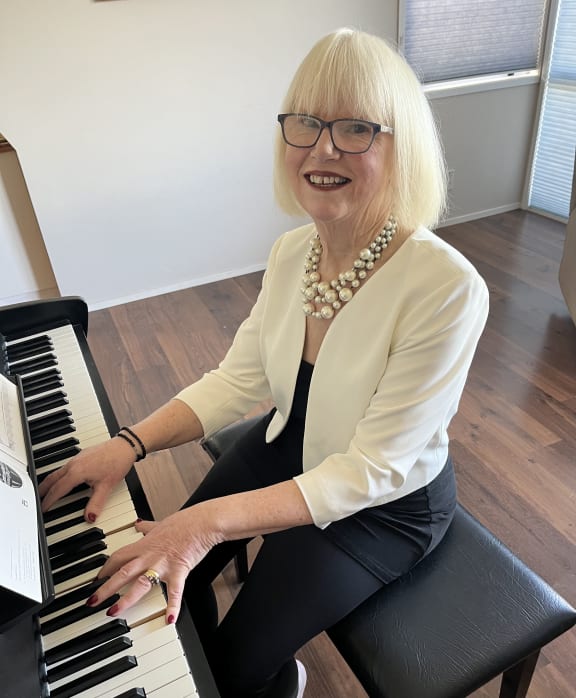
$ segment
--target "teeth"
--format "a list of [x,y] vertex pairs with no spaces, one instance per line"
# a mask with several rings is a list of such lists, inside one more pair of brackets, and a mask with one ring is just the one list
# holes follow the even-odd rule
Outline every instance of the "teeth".
[[335,176],[326,176],[310,175],[309,178],[311,183],[319,185],[324,185],[343,184],[348,180],[346,178]]

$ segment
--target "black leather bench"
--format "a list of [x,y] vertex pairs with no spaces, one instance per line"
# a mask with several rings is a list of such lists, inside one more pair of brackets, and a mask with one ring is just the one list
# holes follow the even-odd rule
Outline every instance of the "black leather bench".
[[[453,523],[439,547],[409,574],[381,590],[327,632],[332,641],[371,698],[463,698],[502,673],[500,698],[522,698],[526,695],[541,648],[576,624],[576,611],[543,580],[523,563],[463,507],[458,506]],[[257,417],[228,426],[202,443],[204,448],[214,460],[257,421]],[[236,560],[240,579],[247,573],[247,559],[245,552]]]

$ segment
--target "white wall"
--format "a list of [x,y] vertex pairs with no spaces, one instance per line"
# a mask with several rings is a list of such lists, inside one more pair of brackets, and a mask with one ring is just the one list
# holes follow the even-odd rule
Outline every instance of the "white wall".
[[[273,202],[271,182],[272,144],[276,113],[293,71],[312,44],[322,35],[341,25],[353,25],[395,40],[397,28],[397,0],[216,0],[206,3],[193,0],[121,0],[102,2],[87,0],[2,0],[0,4],[0,129],[16,148],[61,293],[82,295],[93,308],[263,267],[272,239],[295,223],[279,212]],[[509,111],[496,140],[487,125],[472,128],[481,138],[467,142],[465,134],[477,118],[482,95],[438,101],[449,161],[455,170],[454,204],[461,216],[519,202],[529,137],[525,130],[533,117],[531,99],[514,88],[506,98],[501,94],[487,103],[502,101]],[[505,162],[500,160],[500,144],[508,144]],[[498,129],[498,112],[487,109]],[[476,174],[490,187],[482,192]],[[492,169],[488,182],[486,166]]]
[[537,108],[539,84],[527,85],[432,100],[432,106],[441,128],[448,167],[453,171],[452,181],[453,186],[449,194],[449,209],[447,223],[460,222],[520,207],[531,145],[533,123]]
[[118,0],[112,3],[83,0],[2,0],[0,11],[0,82],[2,89],[0,128],[18,153],[61,292],[82,295],[94,306],[263,266],[272,240],[293,223],[278,212],[273,202],[271,183],[272,140],[279,103],[296,66],[317,37],[341,25],[350,24],[395,34],[396,5],[364,0],[276,0],[262,0],[197,2],[193,0]]

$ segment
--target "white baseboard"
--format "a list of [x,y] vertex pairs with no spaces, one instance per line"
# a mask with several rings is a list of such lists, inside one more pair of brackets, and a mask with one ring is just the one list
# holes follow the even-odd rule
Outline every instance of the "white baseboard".
[[[247,267],[231,270],[217,274],[194,278],[179,283],[164,287],[143,290],[139,292],[125,296],[101,301],[94,303],[89,303],[89,310],[93,311],[169,293],[192,287],[206,284],[262,270],[266,267],[264,262]],[[522,208],[521,203],[517,202],[499,207],[471,213],[460,216],[450,216],[439,224],[437,228],[441,228],[515,210]],[[57,288],[34,291],[24,294],[4,298],[0,298],[0,306],[52,297],[57,297],[61,295]]]
[[159,288],[143,290],[137,293],[108,300],[88,304],[89,311],[93,311],[161,295],[168,293],[206,284],[262,270],[265,268],[265,263],[262,263],[243,268],[231,270],[217,274],[190,279],[173,285]]
[[490,216],[508,212],[522,208],[521,203],[517,202],[518,203],[509,204],[491,209],[483,210],[460,216],[453,216],[449,217],[440,223],[437,227],[440,228],[467,222]]

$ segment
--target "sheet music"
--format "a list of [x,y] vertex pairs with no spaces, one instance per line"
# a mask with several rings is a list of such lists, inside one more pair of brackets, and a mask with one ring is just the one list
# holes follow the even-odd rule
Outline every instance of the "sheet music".
[[0,585],[36,601],[42,601],[40,578],[40,557],[38,543],[37,516],[36,498],[33,484],[27,472],[27,460],[23,429],[20,414],[17,386],[0,373],[0,561]]

